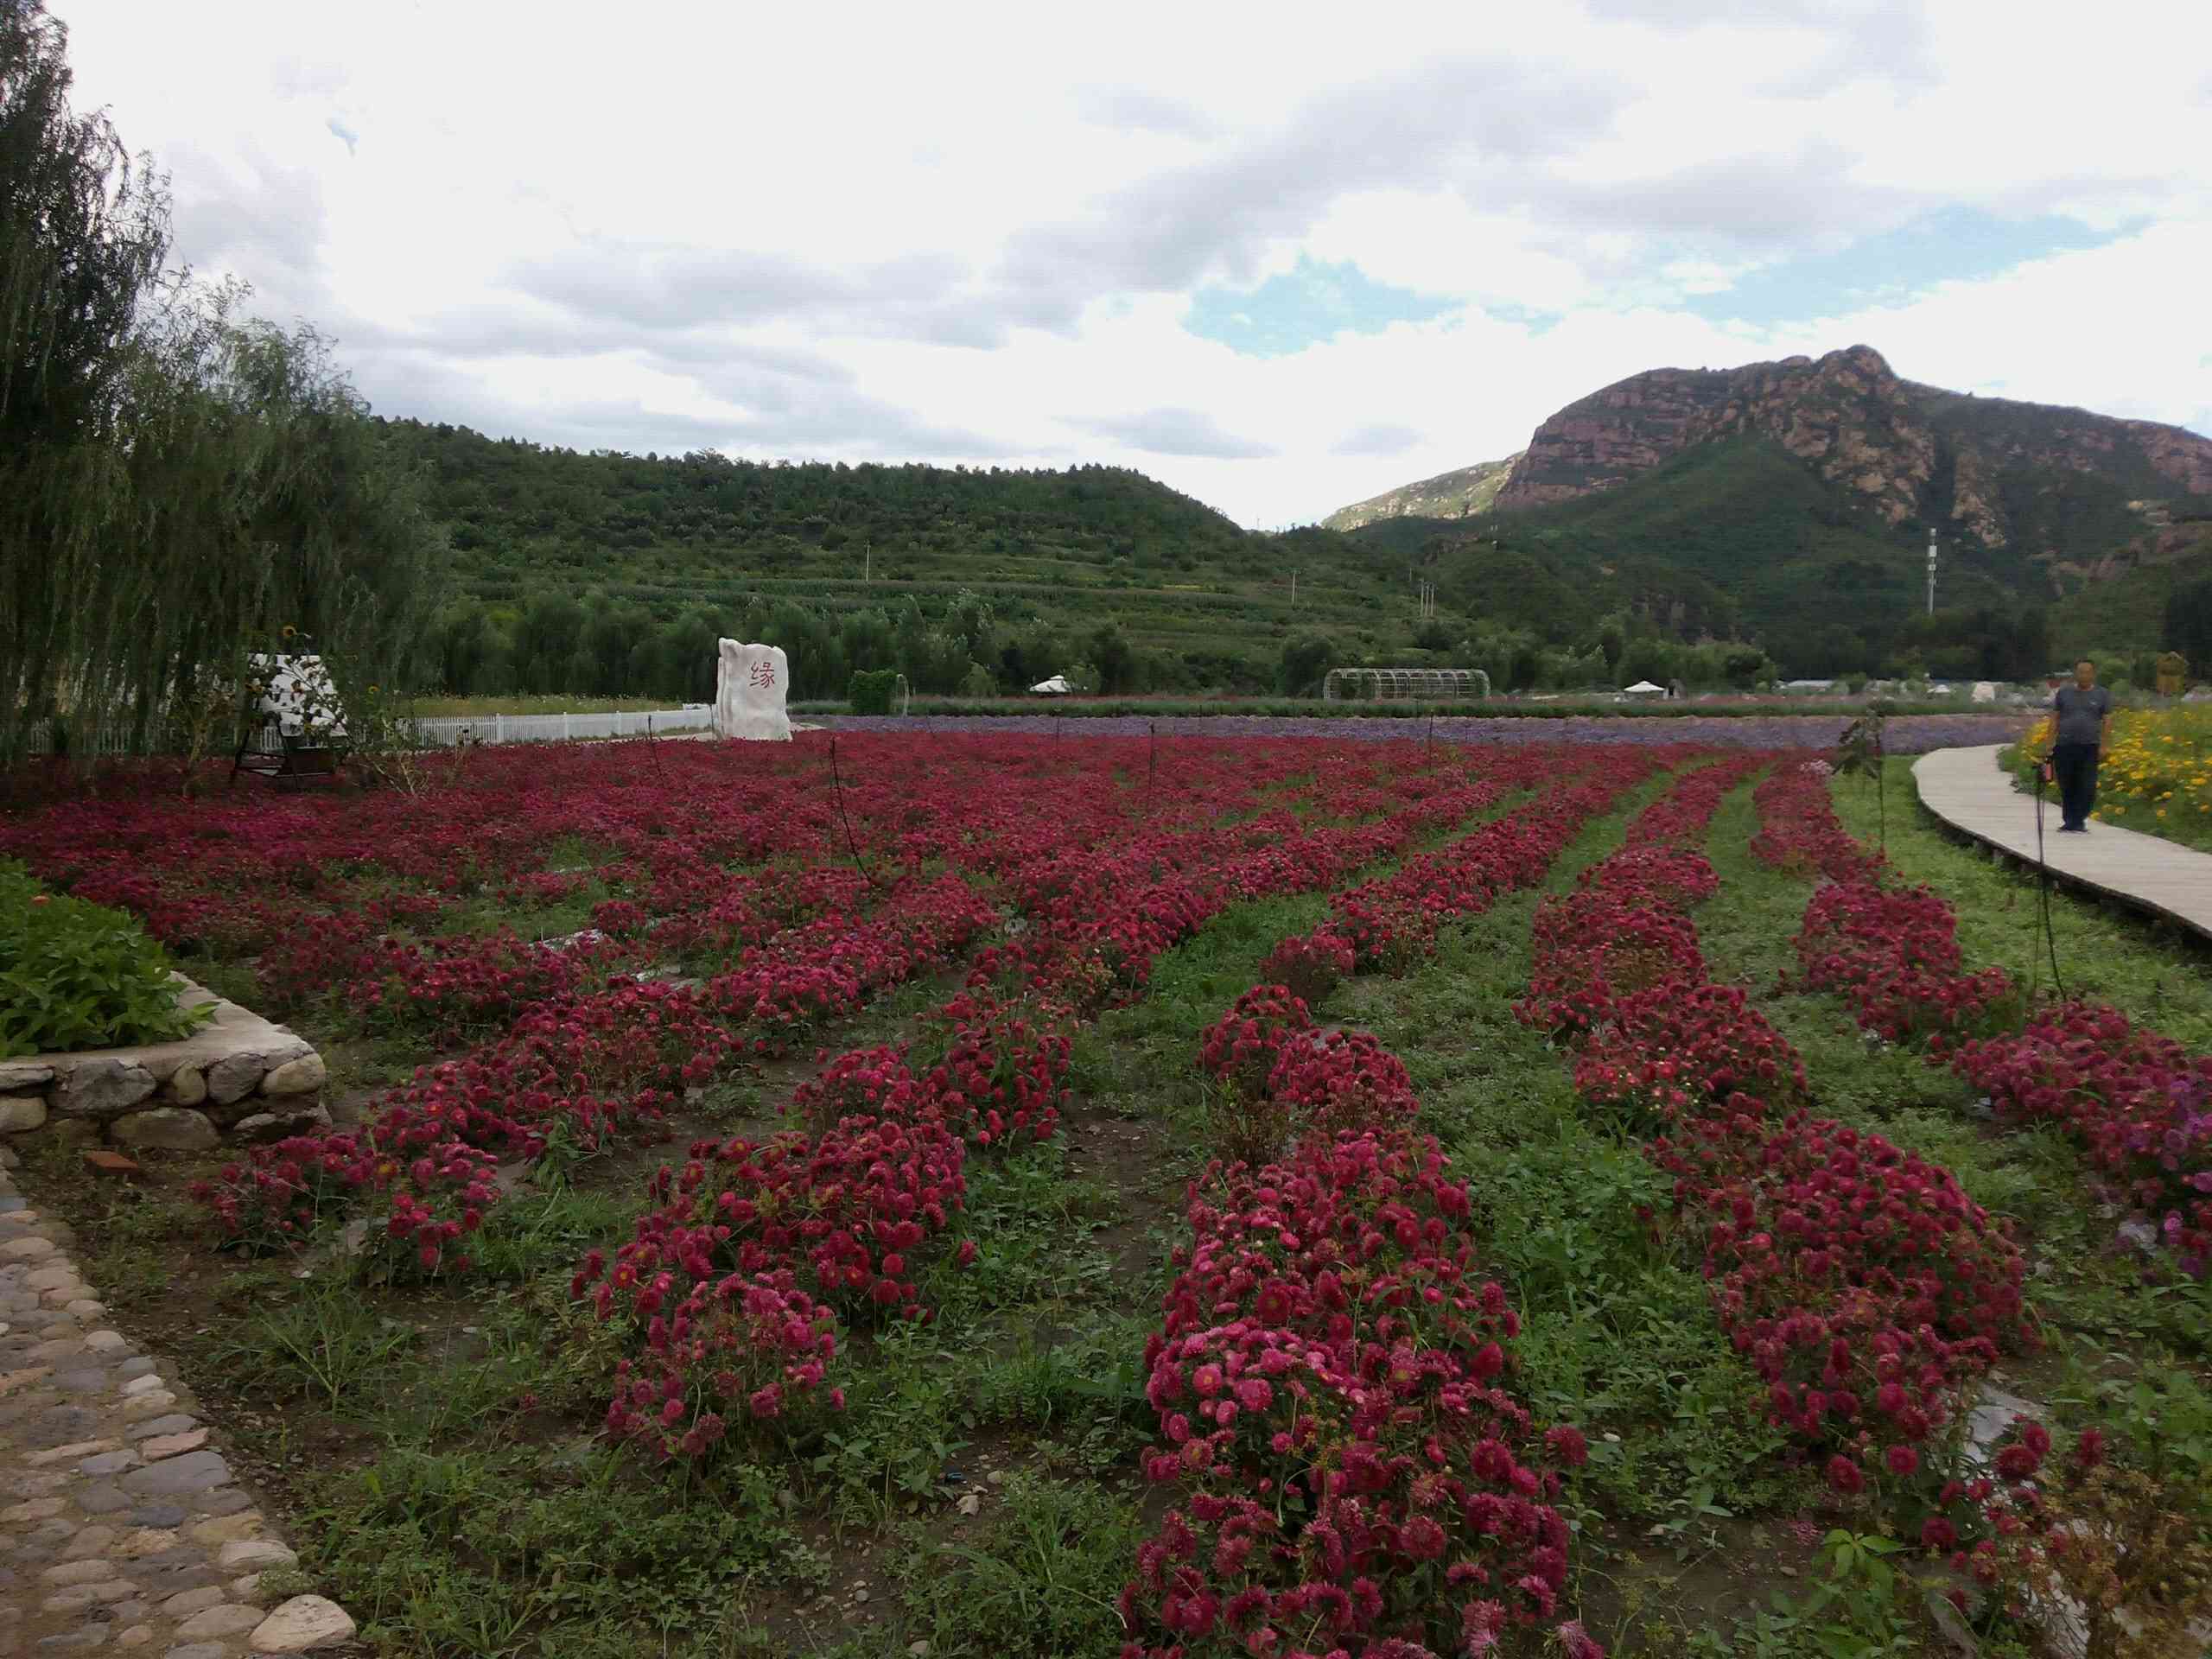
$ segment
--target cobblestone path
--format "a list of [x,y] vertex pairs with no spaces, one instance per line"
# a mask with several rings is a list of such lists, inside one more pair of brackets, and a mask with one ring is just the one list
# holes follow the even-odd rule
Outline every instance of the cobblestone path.
[[69,1229],[31,1208],[0,1167],[0,1659],[86,1652],[142,1653],[148,1659],[242,1659],[247,1655],[329,1651],[352,1641],[355,1625],[337,1605],[317,1596],[296,1596],[275,1605],[260,1587],[264,1573],[292,1566],[295,1558],[238,1484],[188,1391],[114,1329],[70,1258]]

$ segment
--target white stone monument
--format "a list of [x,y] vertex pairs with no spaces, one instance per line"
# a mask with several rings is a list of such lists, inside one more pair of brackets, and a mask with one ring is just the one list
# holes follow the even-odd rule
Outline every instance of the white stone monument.
[[789,741],[792,734],[786,707],[789,676],[786,655],[782,649],[770,645],[741,643],[727,638],[720,639],[717,688],[714,719],[715,734],[725,739]]

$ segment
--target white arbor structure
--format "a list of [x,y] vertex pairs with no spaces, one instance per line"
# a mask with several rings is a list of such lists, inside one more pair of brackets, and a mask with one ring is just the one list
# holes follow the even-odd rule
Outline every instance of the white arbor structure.
[[1324,701],[1356,700],[1470,700],[1488,696],[1491,688],[1487,671],[1478,669],[1402,668],[1337,668],[1328,671],[1323,682]]

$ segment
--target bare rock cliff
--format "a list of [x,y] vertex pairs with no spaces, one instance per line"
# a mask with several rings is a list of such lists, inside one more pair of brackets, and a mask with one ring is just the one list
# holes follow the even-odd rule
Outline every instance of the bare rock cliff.
[[[1974,399],[1900,379],[1878,351],[1861,344],[1813,359],[1802,356],[1726,370],[1658,369],[1631,377],[1568,405],[1541,424],[1495,499],[1501,510],[1541,505],[1611,488],[1696,445],[1748,432],[1767,436],[1859,498],[1885,523],[1942,522],[1994,549],[2017,539],[2006,480],[2027,472],[2092,474],[2126,486],[2146,483],[2175,497],[2212,496],[2212,442],[2182,429],[1999,399]],[[2130,503],[2152,524],[2161,500],[2149,493]]]

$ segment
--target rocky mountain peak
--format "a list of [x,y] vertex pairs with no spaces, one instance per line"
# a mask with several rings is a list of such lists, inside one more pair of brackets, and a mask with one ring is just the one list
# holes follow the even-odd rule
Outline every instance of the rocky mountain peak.
[[[2167,494],[2212,496],[2212,442],[2182,429],[2113,419],[2082,411],[1955,394],[1900,379],[1878,349],[1861,342],[1810,359],[1802,355],[1724,370],[1658,368],[1623,379],[1567,406],[1541,424],[1495,499],[1501,511],[1536,506],[1612,488],[1695,446],[1748,433],[1767,437],[1859,500],[1886,524],[1936,523],[1997,549],[2018,540],[2022,501],[2038,488],[2031,475],[2087,475],[2117,487],[2146,514]],[[2036,556],[2055,556],[2059,549],[2026,546]]]

